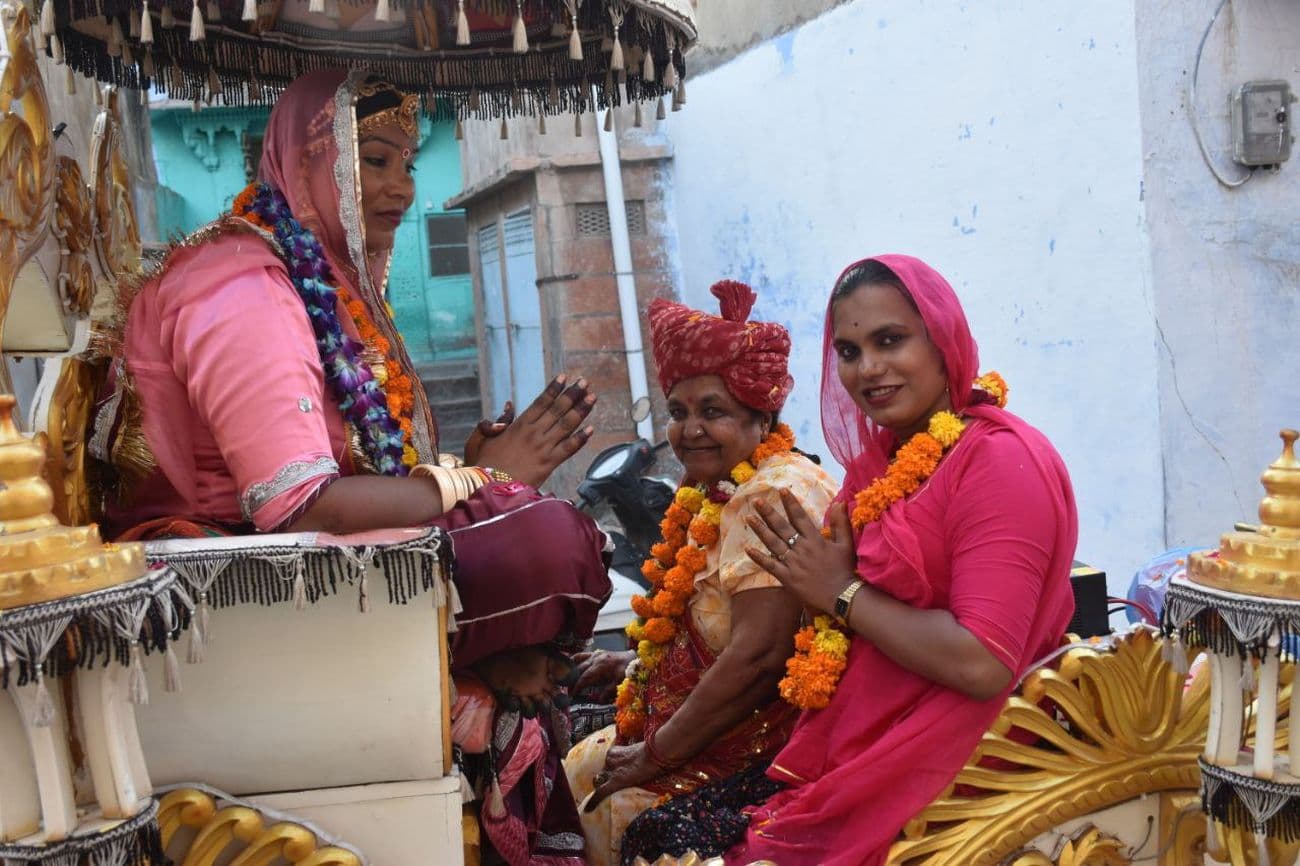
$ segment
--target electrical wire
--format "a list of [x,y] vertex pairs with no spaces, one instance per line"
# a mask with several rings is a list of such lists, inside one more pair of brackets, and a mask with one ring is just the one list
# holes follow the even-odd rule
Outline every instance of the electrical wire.
[[1243,185],[1253,177],[1254,169],[1248,169],[1245,175],[1236,180],[1225,177],[1214,163],[1204,143],[1199,126],[1195,103],[1195,93],[1204,46],[1223,8],[1229,0],[1220,0],[1199,42],[1192,74],[1188,85],[1187,104],[1188,113],[1196,141],[1203,159],[1217,181],[1226,188],[1236,188]]

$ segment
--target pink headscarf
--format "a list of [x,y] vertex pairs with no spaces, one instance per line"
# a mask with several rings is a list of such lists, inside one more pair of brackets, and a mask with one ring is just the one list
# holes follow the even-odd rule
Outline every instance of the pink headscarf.
[[[1017,493],[979,505],[999,529],[987,538],[952,540],[953,549],[968,550],[974,540],[986,545],[1012,545],[1007,573],[980,574],[974,593],[966,572],[962,599],[950,610],[961,625],[988,643],[1022,646],[1016,657],[999,656],[1016,678],[1060,641],[1074,608],[1068,575],[1077,539],[1077,517],[1068,473],[1050,442],[1029,424],[991,403],[983,390],[972,391],[979,355],[959,302],[949,283],[925,263],[909,256],[889,255],[874,258],[894,272],[914,302],[945,364],[952,406],[971,423],[961,442],[944,459],[948,480],[934,487],[928,504],[900,499],[856,535],[857,573],[866,583],[921,610],[954,603],[947,520],[956,499],[934,506],[952,481],[989,466],[973,466],[975,443],[1010,431],[1042,480],[1041,486],[1021,483],[1019,490],[1036,492],[1021,499]],[[827,709],[805,712],[785,749],[777,757],[769,774],[782,781],[804,779],[756,810],[746,842],[728,852],[727,864],[769,859],[787,866],[879,866],[899,830],[950,783],[1002,706],[1011,685],[997,698],[981,702],[901,667],[870,642],[855,636],[839,688]],[[838,500],[852,504],[856,493],[885,472],[895,436],[865,417],[839,382],[832,336],[833,300],[826,315],[821,414],[827,443],[847,472]],[[1049,522],[1051,537],[1029,540],[1022,546],[1037,549],[1047,562],[1042,572],[1015,566],[1026,561],[1015,541],[1016,529],[1036,520]],[[850,265],[840,279],[868,260]]]
[[318,238],[329,261],[335,281],[366,304],[372,320],[387,339],[398,361],[415,381],[414,444],[422,463],[436,460],[437,434],[428,401],[385,302],[384,293],[391,250],[372,257],[366,253],[358,164],[355,107],[358,86],[367,75],[342,69],[327,69],[309,73],[295,80],[284,92],[272,110],[265,132],[259,177],[279,190],[285,197],[295,218]]

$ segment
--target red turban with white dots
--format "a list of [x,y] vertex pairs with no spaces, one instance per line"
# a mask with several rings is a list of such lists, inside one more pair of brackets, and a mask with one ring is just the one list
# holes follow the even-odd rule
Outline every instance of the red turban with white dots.
[[733,280],[722,280],[711,287],[712,294],[720,300],[721,316],[713,316],[664,299],[653,300],[648,309],[652,347],[661,386],[666,396],[679,381],[699,375],[717,374],[722,378],[729,392],[741,403],[759,411],[778,412],[795,384],[787,369],[791,343],[787,330],[778,323],[746,321],[757,296],[749,286]]

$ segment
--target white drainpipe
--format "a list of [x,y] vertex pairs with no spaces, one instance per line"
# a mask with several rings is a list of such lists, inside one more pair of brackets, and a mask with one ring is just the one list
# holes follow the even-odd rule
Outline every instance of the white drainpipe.
[[[649,396],[638,304],[634,278],[616,130],[606,131],[599,114],[595,115],[610,228],[613,257],[632,403]],[[653,419],[648,415],[637,423],[637,433],[643,439],[653,442]]]

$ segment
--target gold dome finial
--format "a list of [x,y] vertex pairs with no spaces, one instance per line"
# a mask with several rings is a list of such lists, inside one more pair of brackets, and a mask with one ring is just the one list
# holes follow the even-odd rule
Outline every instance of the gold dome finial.
[[1281,456],[1269,466],[1261,476],[1261,481],[1267,492],[1259,507],[1259,514],[1262,524],[1261,533],[1281,538],[1300,538],[1300,463],[1295,456],[1295,444],[1300,433],[1293,429],[1285,429],[1279,434],[1284,443]]
[[1300,435],[1295,429],[1286,429],[1280,432],[1283,443],[1282,455],[1266,469],[1260,479],[1267,493],[1258,507],[1262,524],[1257,531],[1238,531],[1222,535],[1220,550],[1193,554],[1189,557],[1188,576],[1192,581],[1230,591],[1277,598],[1300,599],[1300,463],[1295,456],[1295,444]]
[[0,395],[0,537],[58,525],[53,513],[53,492],[40,473],[47,453],[43,442],[25,437],[19,432],[13,418],[16,399],[11,395]]
[[0,394],[0,610],[80,594],[129,581],[144,573],[146,566],[142,544],[103,545],[97,526],[63,527],[52,513],[53,491],[40,474],[46,458],[47,444],[44,434],[31,439],[20,433],[12,417],[17,402],[13,396]]

